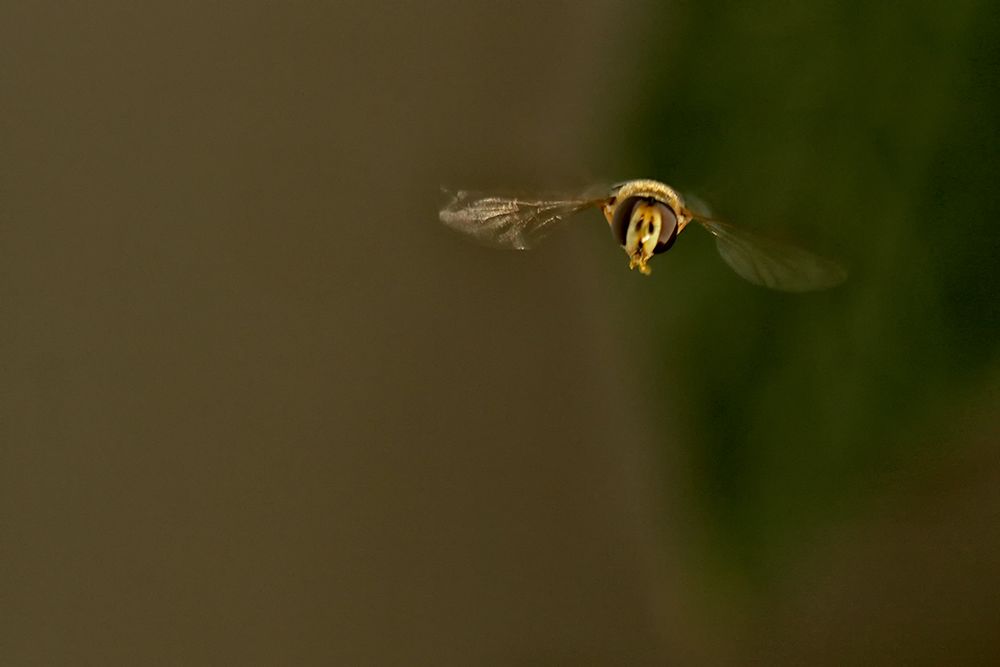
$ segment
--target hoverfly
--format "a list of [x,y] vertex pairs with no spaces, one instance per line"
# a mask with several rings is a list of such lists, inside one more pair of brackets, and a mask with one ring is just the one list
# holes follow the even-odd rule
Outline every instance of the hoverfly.
[[714,219],[687,207],[681,195],[668,185],[653,180],[639,179],[616,184],[605,196],[546,199],[497,197],[463,191],[453,192],[453,199],[440,210],[440,220],[451,228],[493,246],[520,250],[532,248],[562,220],[587,209],[601,208],[614,237],[627,253],[630,268],[650,275],[649,262],[653,256],[666,252],[691,221],[695,221],[713,235],[721,257],[739,276],[752,283],[777,290],[798,292],[830,288],[844,281],[847,273],[839,264],[796,247],[768,239],[757,234]]

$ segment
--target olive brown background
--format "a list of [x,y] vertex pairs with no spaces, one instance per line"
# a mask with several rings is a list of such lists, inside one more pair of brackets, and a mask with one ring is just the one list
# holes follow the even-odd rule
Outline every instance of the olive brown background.
[[[999,42],[991,3],[732,2],[625,3],[594,1],[544,3],[7,3],[0,10],[0,314],[0,662],[6,665],[121,664],[990,664],[1000,656],[1000,487],[996,253]],[[467,243],[436,223],[442,188],[570,190],[636,177],[653,177],[700,194],[721,218],[800,241],[846,261],[852,278],[835,291],[803,296],[777,295],[740,282],[718,259],[708,235],[694,228],[644,277],[631,273],[598,214],[586,214],[533,253],[498,253]]]

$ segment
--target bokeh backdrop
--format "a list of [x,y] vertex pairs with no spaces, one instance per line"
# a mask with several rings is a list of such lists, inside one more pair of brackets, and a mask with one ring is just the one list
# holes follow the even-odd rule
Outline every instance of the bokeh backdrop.
[[[1000,506],[997,206],[1000,34],[989,2],[629,2],[580,2],[6,3],[0,10],[0,313],[0,662],[6,665],[449,664],[994,664],[1000,657]],[[661,179],[710,203],[716,216],[837,256],[851,269],[849,282],[829,292],[789,296],[744,284],[722,264],[708,235],[692,227],[646,277],[631,272],[598,213],[583,215],[532,253],[503,253],[470,244],[437,223],[443,188],[570,192],[637,176]]]

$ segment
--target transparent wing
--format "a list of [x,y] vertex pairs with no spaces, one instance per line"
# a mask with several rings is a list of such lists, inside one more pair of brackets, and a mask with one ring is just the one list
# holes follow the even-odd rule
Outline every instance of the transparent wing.
[[510,198],[484,195],[466,191],[452,192],[452,199],[439,213],[440,220],[452,229],[468,235],[481,242],[496,247],[521,250],[533,248],[562,220],[580,211],[601,204],[605,199],[586,198],[550,199]]
[[792,292],[800,292],[825,289],[841,284],[847,277],[847,271],[837,263],[793,246],[778,242],[728,224],[695,216],[698,223],[715,236],[717,248],[724,261],[741,277],[755,284],[773,289]]

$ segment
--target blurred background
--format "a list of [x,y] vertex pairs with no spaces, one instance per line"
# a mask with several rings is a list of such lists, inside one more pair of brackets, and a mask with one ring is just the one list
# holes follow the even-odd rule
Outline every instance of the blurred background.
[[[548,664],[995,664],[1000,657],[1000,403],[996,251],[1000,43],[995,4],[973,0],[884,6],[861,2],[268,3],[6,3],[0,10],[2,157],[0,161],[0,390],[0,662],[6,665]],[[437,223],[442,187],[570,192],[635,177],[657,178],[709,201],[716,215],[843,259],[852,277],[835,291],[804,295],[775,294],[742,282],[719,260],[709,235],[692,228],[646,278],[631,272],[598,213],[586,214],[533,253],[503,253],[470,244]]]

